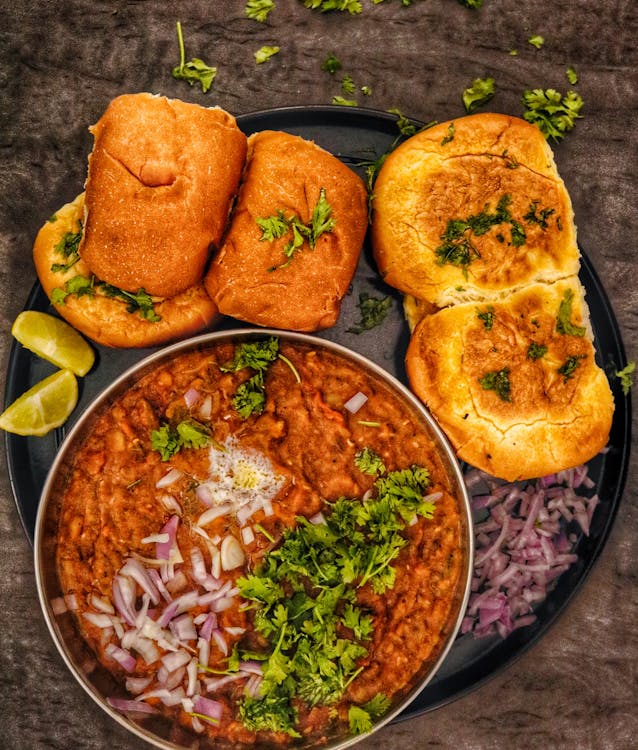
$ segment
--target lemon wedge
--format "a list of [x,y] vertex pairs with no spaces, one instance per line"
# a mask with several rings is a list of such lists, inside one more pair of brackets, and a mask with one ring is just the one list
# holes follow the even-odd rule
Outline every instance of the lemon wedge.
[[70,370],[78,376],[83,376],[90,370],[93,365],[95,357],[93,350],[87,342],[76,330],[63,320],[43,312],[28,310],[20,313],[15,320],[11,331],[14,337],[26,348],[60,368]]
[[76,377],[70,369],[62,369],[37,383],[10,405],[0,416],[0,429],[20,435],[37,436],[44,435],[65,422],[77,404],[78,396],[78,386]]

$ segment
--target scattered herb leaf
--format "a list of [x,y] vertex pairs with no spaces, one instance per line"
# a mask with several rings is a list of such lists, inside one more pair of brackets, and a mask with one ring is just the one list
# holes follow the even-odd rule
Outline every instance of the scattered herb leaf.
[[527,359],[533,360],[537,360],[543,357],[547,352],[547,346],[543,344],[539,344],[535,342],[530,342],[526,355]]
[[265,62],[280,51],[280,46],[263,46],[254,53],[254,57],[257,64],[261,64]]
[[493,306],[489,305],[485,311],[477,311],[477,317],[483,322],[484,328],[488,331],[492,329],[495,317],[495,314]]
[[539,35],[534,35],[528,38],[528,43],[533,46],[537,49],[540,49],[543,45],[545,40],[543,36]]
[[266,21],[269,14],[274,8],[275,4],[273,0],[247,0],[244,13],[247,17],[253,20],[263,23]]
[[341,63],[335,55],[332,52],[321,65],[321,70],[333,75],[342,68]]
[[564,382],[572,378],[575,371],[580,364],[580,360],[586,358],[586,355],[569,355],[563,364],[557,370],[558,373],[564,376]]
[[618,370],[614,373],[620,380],[622,390],[624,395],[628,395],[633,385],[633,377],[636,367],[636,361],[629,361],[625,368],[619,371]]
[[355,455],[355,465],[363,473],[371,475],[380,475],[385,474],[386,468],[382,458],[374,451],[370,447],[365,447]]
[[194,420],[185,420],[173,427],[167,423],[163,423],[158,429],[151,432],[151,443],[152,449],[159,452],[163,461],[167,461],[178,452],[184,448],[201,448],[206,446],[211,440],[210,432],[206,426]]
[[577,326],[571,322],[572,308],[572,303],[574,294],[572,289],[567,289],[561,302],[559,308],[556,325],[556,331],[561,334],[583,337],[587,329],[583,326]]
[[507,367],[497,371],[492,371],[487,373],[478,380],[484,390],[494,390],[502,401],[511,402],[509,371]]
[[488,102],[495,95],[495,83],[493,78],[489,77],[484,79],[478,78],[474,79],[472,85],[464,90],[462,96],[462,100],[466,111],[469,115],[474,112],[481,106]]
[[359,296],[358,306],[361,317],[359,323],[355,326],[347,329],[347,332],[357,334],[357,335],[381,325],[385,319],[392,305],[392,299],[389,295],[382,298],[376,298],[363,291]]
[[576,119],[581,117],[580,112],[583,105],[582,97],[574,91],[570,91],[564,96],[554,89],[535,89],[525,91],[522,98],[522,102],[525,108],[523,115],[524,119],[533,124],[537,125],[547,139],[551,138],[557,141],[561,140],[566,134],[574,128]]

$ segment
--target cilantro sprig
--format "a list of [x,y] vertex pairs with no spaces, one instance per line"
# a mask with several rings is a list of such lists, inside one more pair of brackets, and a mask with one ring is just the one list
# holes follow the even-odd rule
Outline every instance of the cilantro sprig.
[[182,30],[179,20],[176,25],[179,49],[180,53],[180,62],[172,70],[172,76],[178,80],[184,80],[192,86],[196,83],[200,84],[203,93],[206,93],[210,88],[217,74],[217,67],[208,66],[202,59],[194,58],[187,62],[185,58],[185,48]]
[[[253,602],[255,630],[269,643],[262,666],[261,697],[243,699],[239,716],[251,730],[276,728],[296,737],[294,699],[301,699],[309,706],[334,704],[341,699],[362,668],[361,660],[366,657],[374,626],[373,615],[358,603],[357,590],[368,583],[379,595],[394,584],[396,572],[392,564],[407,543],[402,531],[417,516],[432,518],[435,506],[424,497],[431,481],[426,467],[413,467],[384,474],[375,481],[371,495],[365,500],[342,498],[328,505],[324,522],[312,523],[304,517],[298,517],[296,527],[285,531],[280,545],[268,553],[255,572],[236,581],[243,597]],[[389,700],[381,695],[351,713],[351,732],[366,731],[372,720],[389,709]]]
[[349,333],[359,334],[372,329],[382,324],[392,306],[393,300],[389,295],[381,298],[374,297],[363,291],[359,296],[358,306],[360,313],[360,321],[354,326],[347,329]]
[[571,322],[573,298],[574,294],[572,289],[566,289],[564,296],[560,303],[556,323],[556,331],[561,334],[582,337],[586,334],[586,327],[576,325]]
[[154,450],[159,452],[163,461],[167,461],[184,448],[202,448],[211,442],[210,430],[204,425],[194,420],[183,420],[174,427],[165,422],[158,429],[151,432],[151,445]]
[[283,237],[289,233],[293,235],[283,248],[283,254],[287,259],[284,263],[271,267],[271,271],[284,268],[290,265],[296,253],[307,243],[310,249],[314,250],[317,240],[322,234],[332,232],[336,224],[336,220],[332,215],[332,208],[326,198],[326,189],[322,187],[310,219],[308,223],[304,223],[298,215],[294,214],[287,216],[283,210],[279,209],[276,214],[266,217],[257,217],[255,220],[262,232],[261,240],[272,242]]
[[551,88],[546,90],[540,89],[527,90],[523,93],[522,102],[525,108],[523,116],[527,121],[538,126],[546,139],[551,139],[558,141],[564,138],[565,134],[574,128],[576,119],[581,117],[580,112],[583,105],[583,99],[577,92],[570,90],[564,96],[556,90]]
[[80,222],[79,232],[65,232],[54,248],[54,252],[62,256],[65,261],[64,263],[53,263],[50,269],[54,272],[66,272],[78,262],[80,258],[79,250],[79,246],[82,236],[82,226]]
[[265,374],[270,365],[279,357],[279,341],[275,336],[268,339],[252,342],[245,342],[237,346],[232,360],[220,366],[221,372],[235,372],[248,368],[254,370],[255,374],[239,385],[233,398],[233,406],[242,418],[246,419],[254,414],[261,414],[265,407],[266,398],[265,389]]

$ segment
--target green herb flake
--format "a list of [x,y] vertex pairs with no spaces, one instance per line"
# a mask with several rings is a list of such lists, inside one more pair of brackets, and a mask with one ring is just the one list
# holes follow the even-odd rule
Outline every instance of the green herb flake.
[[472,85],[464,90],[462,96],[462,100],[466,111],[469,115],[474,112],[481,106],[485,104],[492,99],[495,93],[495,83],[493,78],[489,77],[483,79],[479,78],[474,79]]
[[186,63],[185,56],[185,49],[181,25],[179,20],[176,25],[180,55],[180,63],[172,69],[172,74],[175,79],[180,80],[184,80],[192,86],[196,83],[200,84],[203,93],[206,93],[210,88],[217,74],[217,68],[209,66],[198,58],[193,58]]
[[573,86],[578,83],[578,75],[574,67],[568,66],[566,70],[566,77],[569,84]]
[[454,140],[455,134],[455,123],[453,122],[449,124],[445,137],[442,138],[441,143],[442,146],[446,145]]
[[615,376],[619,378],[622,390],[624,395],[628,395],[633,385],[633,377],[636,367],[636,361],[629,361],[625,368],[621,370],[616,370]]
[[333,75],[341,69],[342,65],[338,58],[332,53],[331,53],[321,65],[321,70],[330,74]]
[[492,371],[487,373],[479,379],[479,383],[484,390],[494,390],[500,399],[506,402],[511,402],[511,389],[509,377],[510,372],[507,367],[497,371]]
[[184,420],[173,427],[167,423],[163,423],[158,429],[151,432],[151,448],[160,453],[162,461],[166,461],[183,449],[189,448],[196,449],[204,447],[210,443],[211,439],[210,430],[204,425],[194,420]]
[[522,98],[522,102],[525,108],[523,115],[524,119],[533,124],[537,125],[547,140],[552,139],[558,141],[564,138],[565,134],[573,129],[575,125],[575,120],[581,117],[580,112],[583,105],[582,97],[574,91],[569,91],[565,96],[553,89],[535,89],[525,91]]
[[551,208],[545,208],[537,209],[541,201],[535,200],[530,203],[528,211],[523,217],[523,220],[530,224],[537,224],[542,230],[546,230],[549,227],[547,219],[555,213],[555,209]]
[[531,342],[529,345],[526,356],[528,360],[529,359],[534,361],[544,357],[548,350],[546,345],[535,343],[537,342]]
[[386,468],[382,458],[374,451],[370,447],[365,447],[355,455],[355,465],[363,473],[371,475],[380,475],[385,474]]
[[352,95],[355,91],[356,87],[354,81],[350,75],[345,75],[342,79],[341,84],[341,88],[344,94],[348,95]]
[[236,372],[248,368],[254,370],[255,374],[239,385],[233,397],[232,402],[235,409],[242,418],[246,419],[254,414],[260,415],[264,410],[266,401],[265,386],[265,373],[270,366],[279,356],[279,340],[275,336],[268,339],[242,343],[235,348],[233,360],[220,365],[221,372]]
[[537,49],[540,49],[543,45],[545,41],[543,35],[534,35],[528,38],[528,43],[533,46]]
[[494,307],[490,305],[486,309],[485,311],[477,311],[477,316],[483,323],[485,330],[489,331],[492,329],[495,317]]
[[56,244],[53,251],[65,259],[65,263],[53,263],[50,271],[63,273],[67,271],[80,260],[79,245],[82,238],[82,228],[77,232],[65,232]]
[[279,46],[263,46],[254,53],[255,62],[258,64],[262,64],[281,51]]
[[556,371],[563,376],[565,382],[573,377],[575,371],[580,364],[580,360],[586,358],[586,355],[569,355],[565,361]]
[[565,291],[563,299],[560,304],[556,324],[556,331],[563,335],[571,335],[581,337],[585,335],[587,329],[583,326],[577,326],[571,322],[572,310],[572,304],[574,293],[572,289],[569,288]]
[[357,335],[381,325],[385,320],[392,305],[392,299],[389,295],[381,298],[377,298],[370,295],[365,291],[359,295],[358,307],[360,312],[360,320],[358,324],[352,327],[347,329],[347,332],[357,334]]
[[332,104],[340,106],[353,107],[358,107],[358,102],[354,99],[348,99],[340,95],[332,96]]
[[323,13],[333,11],[347,12],[352,15],[358,14],[362,13],[362,9],[360,0],[304,0],[304,6],[309,9],[318,10]]
[[273,0],[247,0],[244,12],[247,18],[263,23],[267,20],[269,13],[275,8],[275,4]]

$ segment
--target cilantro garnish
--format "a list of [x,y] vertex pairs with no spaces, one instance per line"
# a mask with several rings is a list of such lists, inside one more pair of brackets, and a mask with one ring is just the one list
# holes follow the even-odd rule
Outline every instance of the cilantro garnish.
[[484,390],[494,390],[502,401],[511,402],[509,372],[509,368],[504,368],[498,371],[491,371],[487,373],[478,380]]
[[562,139],[566,133],[574,128],[576,119],[581,117],[580,112],[583,105],[582,97],[574,91],[570,91],[564,96],[554,89],[536,89],[525,91],[522,98],[523,105],[525,106],[524,119],[533,124],[537,125],[547,139],[551,138],[557,141]]
[[531,342],[529,345],[526,356],[527,358],[535,361],[543,357],[547,352],[547,345],[539,344],[535,342]]
[[328,12],[333,10],[347,12],[352,15],[361,13],[362,9],[360,0],[303,0],[305,8],[318,10],[321,12]]
[[623,369],[615,372],[616,377],[620,379],[621,386],[624,396],[628,395],[633,383],[633,377],[636,367],[636,361],[630,361]]
[[355,455],[355,464],[359,470],[366,474],[373,475],[379,475],[384,474],[386,470],[382,458],[374,451],[368,447],[365,447]]
[[[242,343],[235,348],[234,359],[220,366],[222,372],[236,372],[245,368],[249,368],[255,371],[254,375],[239,385],[233,398],[233,406],[242,418],[246,419],[253,414],[261,414],[264,410],[266,398],[265,391],[265,374],[268,368],[279,356],[279,339],[272,337],[266,340]],[[293,374],[297,371],[293,369]],[[297,372],[296,379],[299,377]]]
[[351,706],[348,713],[350,732],[353,736],[365,733],[369,731],[373,728],[373,720],[385,714],[388,710],[390,706],[390,701],[383,693],[379,693],[362,706]]
[[469,115],[474,112],[481,106],[488,102],[495,95],[495,85],[493,77],[488,77],[484,79],[478,78],[473,81],[472,85],[464,90],[462,96],[462,100],[466,111]]
[[271,242],[282,237],[290,231],[293,236],[282,249],[288,260],[281,265],[272,267],[271,271],[287,267],[292,261],[295,253],[301,249],[306,242],[312,251],[318,239],[322,234],[334,231],[336,220],[331,216],[332,208],[326,198],[326,189],[321,188],[317,202],[314,207],[310,221],[305,225],[297,214],[287,217],[281,209],[273,216],[256,218],[256,223],[262,231],[261,240]]
[[538,211],[538,207],[541,201],[535,200],[530,203],[528,211],[522,218],[529,224],[536,224],[544,230],[548,228],[548,224],[547,219],[556,212],[554,208],[543,208]]
[[247,17],[262,23],[266,21],[269,14],[274,8],[275,4],[273,0],[247,0],[244,12]]
[[54,304],[64,304],[67,298],[72,295],[77,297],[88,296],[94,296],[98,292],[107,298],[115,298],[125,302],[129,313],[137,312],[141,318],[150,322],[158,322],[161,318],[154,309],[154,303],[152,297],[141,288],[135,293],[129,292],[101,281],[92,276],[88,277],[78,274],[65,282],[64,286],[52,289],[51,300]]
[[162,461],[166,461],[184,448],[201,448],[206,446],[211,440],[210,432],[206,426],[194,420],[185,420],[173,427],[167,423],[163,423],[158,429],[151,432],[151,443],[152,449],[160,453]]
[[206,93],[210,88],[217,73],[217,68],[209,66],[198,58],[193,58],[186,63],[185,56],[185,49],[181,25],[179,20],[176,25],[180,55],[180,63],[172,69],[172,74],[175,79],[187,81],[191,86],[196,83],[200,83],[203,93]]
[[[361,661],[368,653],[368,644],[373,634],[374,616],[358,603],[356,590],[369,583],[375,592],[381,593],[394,584],[395,571],[391,564],[408,542],[401,532],[417,516],[432,518],[434,505],[423,498],[430,482],[428,471],[422,466],[392,472],[375,482],[370,497],[364,500],[341,498],[328,506],[324,522],[312,523],[302,516],[297,519],[298,526],[285,530],[279,547],[267,553],[255,572],[235,581],[243,597],[253,602],[255,631],[269,644],[263,658],[263,676],[260,699],[245,698],[240,708],[240,717],[247,727],[254,730],[275,727],[294,736],[296,717],[294,700],[301,700],[309,706],[334,704],[339,701],[362,668]],[[359,709],[373,719],[386,712],[390,704],[384,696],[377,696]],[[355,710],[353,714],[358,720],[353,730],[357,732],[366,718]],[[235,660],[244,658],[242,654],[235,654]]]
[[254,57],[257,64],[261,64],[265,62],[280,51],[280,46],[263,46],[254,53]]
[[580,360],[586,358],[586,355],[569,355],[561,366],[557,370],[558,373],[564,376],[564,382],[573,377],[575,371],[580,364]]
[[485,311],[477,311],[477,317],[483,322],[484,328],[488,331],[492,329],[495,317],[494,306],[488,305]]
[[540,49],[543,45],[545,41],[543,35],[532,35],[532,36],[527,39],[528,43],[533,46],[537,49]]
[[567,289],[561,302],[559,308],[556,325],[556,331],[561,334],[583,337],[586,332],[586,328],[582,326],[577,326],[571,322],[573,293],[573,289]]
[[331,53],[321,65],[321,70],[333,75],[342,67],[341,63],[337,57],[332,53]]
[[66,272],[79,261],[80,257],[79,250],[79,246],[82,236],[82,227],[80,223],[80,228],[78,232],[65,232],[54,248],[54,252],[62,256],[67,261],[64,263],[54,263],[51,267],[51,271],[56,272]]
[[389,295],[382,298],[376,298],[364,292],[359,295],[358,306],[361,318],[359,323],[355,326],[347,329],[347,332],[358,334],[371,329],[381,324],[385,319],[392,305],[392,299]]
[[512,218],[509,208],[511,201],[511,195],[505,193],[499,200],[493,213],[487,205],[482,211],[465,219],[448,219],[446,230],[439,238],[444,241],[435,251],[439,265],[448,264],[459,266],[467,273],[467,268],[473,260],[480,257],[480,253],[472,241],[472,236],[480,236],[488,232],[492,228],[503,223],[511,225],[511,244],[518,247],[524,244],[526,239],[525,231],[521,224]]
[[578,75],[576,71],[572,66],[568,66],[566,70],[566,77],[570,85],[576,85],[578,82]]
[[454,140],[455,134],[455,123],[453,122],[449,124],[446,134],[440,142],[442,146],[446,145]]

